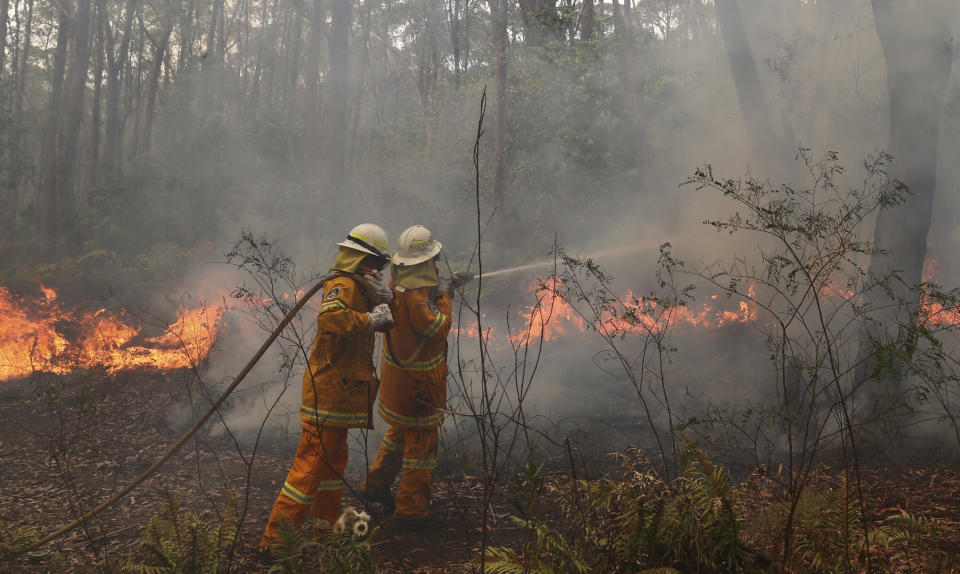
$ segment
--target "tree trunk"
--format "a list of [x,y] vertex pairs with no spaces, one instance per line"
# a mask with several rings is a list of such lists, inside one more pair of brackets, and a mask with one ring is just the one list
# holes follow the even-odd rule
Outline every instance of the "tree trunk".
[[519,0],[519,4],[525,42],[529,46],[538,47],[544,45],[548,40],[561,40],[561,22],[555,0]]
[[0,80],[3,80],[6,76],[6,61],[5,57],[6,51],[6,43],[8,22],[9,0],[0,0]]
[[[910,324],[915,320],[919,305],[914,287],[921,281],[935,189],[940,122],[946,88],[949,83],[952,61],[951,1],[945,0],[924,2],[922,7],[895,0],[872,0],[875,21],[886,65],[890,112],[890,135],[888,151],[895,157],[888,173],[891,177],[906,184],[910,191],[903,204],[882,210],[877,217],[874,241],[887,254],[876,254],[871,259],[869,270],[870,276],[882,278],[897,270],[902,280],[893,282],[894,296],[907,302],[901,306],[894,301],[880,301],[892,305],[883,318],[887,336],[896,336],[898,324]],[[912,356],[912,347],[908,342],[902,364],[878,381],[885,391],[898,392]],[[859,374],[864,377],[873,375],[874,363]]]
[[762,164],[784,165],[793,152],[789,151],[775,131],[772,122],[737,0],[715,0],[717,21],[725,46],[741,110],[754,154]]
[[155,56],[151,66],[148,81],[141,149],[142,153],[150,154],[152,145],[152,132],[155,110],[155,106],[160,76],[166,52],[174,25],[171,17],[163,29],[155,47]]
[[461,77],[460,29],[460,20],[459,16],[460,6],[460,0],[450,0],[449,4],[450,8],[451,34],[451,41],[454,70],[455,90],[459,92]]
[[62,151],[58,154],[62,162],[58,167],[62,174],[58,179],[59,184],[56,190],[58,208],[57,223],[57,232],[60,242],[68,240],[67,234],[71,231],[75,223],[76,216],[75,183],[78,166],[78,150],[79,136],[84,113],[84,103],[90,58],[91,0],[78,0],[76,10],[76,24],[73,39],[73,50],[69,69],[67,75],[67,87],[65,112],[60,121],[63,132],[62,141]]
[[289,60],[287,86],[286,105],[291,115],[295,116],[299,113],[297,103],[297,90],[300,74],[300,61],[302,49],[302,15],[298,9],[297,5],[293,4],[291,8],[291,17],[293,18],[288,61]]
[[326,166],[326,179],[332,189],[336,190],[342,185],[344,178],[344,169],[346,164],[347,130],[349,71],[349,35],[351,24],[351,0],[332,0],[331,11],[332,18],[329,33],[329,46],[330,62],[329,101],[325,114],[324,155]]
[[193,45],[194,25],[193,16],[195,12],[195,2],[189,1],[186,10],[181,10],[180,14],[179,33],[179,48],[177,56],[177,69],[178,75],[184,78],[189,78],[189,72],[193,70]]
[[129,59],[129,47],[131,39],[134,16],[139,0],[127,0],[124,12],[123,28],[119,39],[120,45],[115,56],[113,52],[113,40],[110,31],[109,23],[105,23],[108,48],[106,53],[107,59],[106,120],[103,159],[103,173],[108,176],[120,174],[122,159],[122,130],[123,122],[120,109],[123,80],[121,73]]
[[641,210],[652,213],[658,208],[656,203],[653,203],[645,192],[647,177],[647,168],[650,162],[648,158],[649,152],[646,143],[646,134],[644,129],[641,84],[635,59],[635,42],[626,3],[621,11],[619,0],[613,0],[613,15],[615,31],[619,41],[618,59],[622,70],[622,80],[628,91],[628,101],[634,135],[634,149],[636,161],[637,190]]
[[58,170],[59,136],[59,120],[61,113],[64,78],[67,56],[67,47],[71,31],[71,18],[64,5],[60,4],[57,11],[59,24],[53,64],[52,76],[50,81],[51,91],[48,105],[47,120],[44,127],[44,137],[41,153],[41,162],[39,175],[40,215],[39,227],[47,249],[53,246],[52,239],[56,237],[59,208],[56,194],[59,184],[57,180],[60,174]]
[[263,73],[264,54],[269,31],[268,16],[268,0],[262,0],[260,19],[260,35],[257,47],[255,58],[251,92],[251,107],[259,113],[261,106],[259,105],[261,88],[261,80]]
[[595,20],[595,6],[593,0],[583,0],[579,17],[579,36],[581,41],[588,42],[592,39],[596,23]]
[[[76,217],[74,182],[77,161],[76,154],[83,109],[83,99],[89,62],[90,0],[79,0],[72,16],[60,5],[60,30],[58,34],[51,99],[52,115],[57,121],[48,133],[47,155],[48,161],[44,162],[44,182],[41,188],[43,217],[42,228],[48,248],[53,248],[57,254],[67,242]],[[68,41],[73,47],[64,86],[63,73],[66,62]]]
[[[144,55],[146,42],[145,29],[142,24],[138,29],[135,57],[130,59],[127,68],[128,83],[127,98],[127,110],[133,115],[133,128],[131,136],[128,142],[130,157],[136,157],[140,152],[142,111],[142,64],[146,59]],[[136,67],[133,66],[136,61]]]
[[100,156],[102,121],[101,104],[106,45],[105,32],[105,27],[108,21],[107,6],[107,0],[96,0],[96,14],[95,35],[96,39],[94,65],[94,90],[92,98],[90,145],[88,152],[89,177],[87,184],[91,187],[99,181],[100,167]]
[[505,131],[507,63],[506,59],[507,45],[507,0],[497,0],[496,5],[495,25],[496,43],[496,66],[495,70],[496,106],[494,121],[494,179],[493,186],[494,214],[491,222],[494,248],[492,264],[502,263],[504,243],[502,230],[504,217],[503,208],[505,189],[506,135]]
[[18,115],[22,112],[23,94],[25,94],[26,84],[27,70],[29,62],[29,56],[31,49],[32,27],[34,0],[27,0],[26,8],[27,12],[23,35],[23,45],[17,80],[18,81],[17,100],[17,111]]
[[210,23],[207,36],[204,69],[206,80],[206,90],[208,105],[208,111],[218,111],[222,110],[223,97],[222,82],[223,61],[224,53],[222,49],[225,45],[223,36],[224,0],[215,0],[213,4]]

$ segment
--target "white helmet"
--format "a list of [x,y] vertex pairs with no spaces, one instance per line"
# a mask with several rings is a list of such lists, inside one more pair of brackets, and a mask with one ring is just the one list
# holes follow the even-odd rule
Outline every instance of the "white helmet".
[[337,245],[374,255],[387,260],[390,260],[388,240],[386,232],[379,226],[371,223],[363,223],[353,228],[348,235],[346,240],[337,244]]
[[421,225],[414,225],[402,232],[398,239],[398,251],[392,258],[393,263],[399,265],[414,265],[428,260],[440,253],[442,246],[440,242],[433,238],[431,232],[425,227]]

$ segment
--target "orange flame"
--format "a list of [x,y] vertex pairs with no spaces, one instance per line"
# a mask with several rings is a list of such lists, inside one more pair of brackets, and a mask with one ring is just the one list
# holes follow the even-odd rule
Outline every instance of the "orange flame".
[[[920,297],[919,310],[920,319],[930,325],[940,327],[953,327],[960,326],[960,307],[944,307],[942,303],[930,300],[924,292]],[[923,283],[933,283],[937,282],[939,271],[939,261],[934,258],[927,258],[923,265]]]
[[209,353],[220,328],[222,309],[212,309],[204,306],[181,310],[178,319],[160,336],[144,339],[144,345],[130,344],[140,333],[140,327],[129,324],[123,316],[118,317],[103,309],[90,313],[61,308],[54,289],[41,286],[44,296],[34,301],[25,301],[11,294],[8,289],[0,287],[0,381],[41,371],[62,374],[80,368],[101,367],[112,373],[122,370],[140,367],[167,369],[197,366]]
[[[538,340],[541,336],[546,340],[571,333],[584,333],[590,321],[599,329],[609,334],[630,333],[649,333],[660,332],[672,326],[678,326],[707,329],[718,329],[734,323],[747,323],[756,321],[759,307],[750,301],[738,301],[733,308],[723,307],[721,298],[715,294],[697,306],[673,306],[666,308],[655,300],[637,297],[629,290],[622,299],[622,312],[616,315],[606,311],[599,317],[583,317],[565,300],[558,294],[559,278],[552,277],[532,284],[529,290],[537,295],[538,302],[520,313],[522,328],[511,334],[510,340],[513,345],[523,344]],[[751,298],[755,297],[755,286],[749,286],[747,295]]]

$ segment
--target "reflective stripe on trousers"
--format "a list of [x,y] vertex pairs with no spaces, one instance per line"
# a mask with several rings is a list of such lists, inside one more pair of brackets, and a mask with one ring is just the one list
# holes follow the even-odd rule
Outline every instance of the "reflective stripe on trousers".
[[273,540],[277,539],[281,523],[287,521],[298,527],[303,524],[308,514],[331,523],[335,522],[340,514],[344,470],[347,462],[347,428],[318,428],[304,424],[293,465],[273,506],[268,523],[260,543],[260,548],[269,548]]
[[[414,519],[427,517],[428,511],[433,470],[436,465],[438,445],[438,431],[436,427],[425,429],[407,430],[392,426],[387,431],[381,443],[378,454],[368,473],[366,487],[389,486],[400,473],[400,484],[396,500],[395,515],[402,518]],[[402,444],[402,451],[396,448]]]

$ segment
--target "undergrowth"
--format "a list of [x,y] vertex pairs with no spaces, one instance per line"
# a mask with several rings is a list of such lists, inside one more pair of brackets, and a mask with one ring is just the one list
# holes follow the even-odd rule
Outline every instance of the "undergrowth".
[[233,547],[238,525],[236,500],[231,494],[228,498],[220,520],[210,520],[201,515],[190,512],[181,512],[179,502],[175,496],[168,494],[164,505],[159,512],[150,519],[141,540],[141,545],[146,557],[142,562],[123,558],[110,560],[105,566],[111,571],[138,574],[218,574],[229,571],[229,555]]

